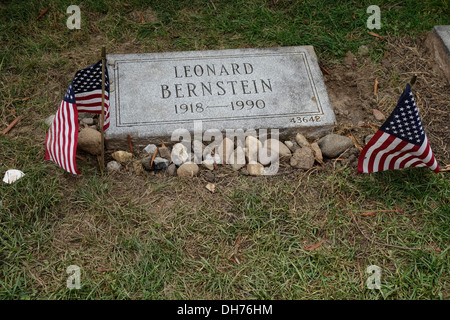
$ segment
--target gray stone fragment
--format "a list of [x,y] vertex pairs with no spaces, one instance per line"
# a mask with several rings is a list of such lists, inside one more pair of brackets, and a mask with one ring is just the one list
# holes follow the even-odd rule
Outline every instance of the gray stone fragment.
[[90,125],[94,125],[95,123],[93,118],[82,118],[81,121],[82,124]]
[[116,161],[111,161],[107,163],[107,171],[111,172],[115,172],[120,170],[121,166],[121,164]]
[[168,175],[173,176],[177,175],[177,169],[176,165],[172,163],[173,164],[170,164],[166,171]]
[[296,150],[300,148],[300,146],[294,141],[285,141],[285,145],[289,148],[292,153],[296,151]]
[[294,168],[307,170],[311,168],[314,164],[314,160],[315,160],[313,152],[310,147],[302,147],[304,148],[297,149],[294,153],[290,160],[290,165]]
[[159,157],[155,157],[154,162],[153,160],[153,165],[156,171],[157,170],[163,170],[167,168],[169,166],[170,162],[169,160]]
[[274,149],[275,150],[277,151],[280,156],[289,156],[291,155],[291,151],[290,150],[285,144],[280,141],[276,139],[267,139],[264,144],[264,147],[270,150]]
[[163,170],[167,168],[169,166],[170,162],[169,160],[159,157],[155,157],[153,161],[153,165],[151,167],[151,161],[152,157],[150,156],[142,159],[142,166],[143,166],[145,170],[149,171],[154,170]]
[[142,150],[148,154],[153,155],[157,148],[158,147],[154,144],[149,144]]
[[148,157],[146,157],[141,160],[142,164],[142,166],[143,166],[145,170],[149,171],[153,169],[152,168],[150,164],[151,164],[151,161],[152,157],[150,156]]
[[278,161],[279,160],[279,156],[278,152],[276,152],[275,148],[273,149],[268,149],[264,147],[263,147],[259,149],[258,154],[258,161],[263,165],[269,165]]
[[171,152],[170,148],[166,147],[160,147],[159,149],[159,153],[160,157],[168,160],[171,160]]
[[333,158],[338,156],[345,151],[345,150],[354,146],[353,142],[350,138],[343,136],[335,134],[329,134],[319,140],[318,143],[322,151],[323,155],[329,158]]

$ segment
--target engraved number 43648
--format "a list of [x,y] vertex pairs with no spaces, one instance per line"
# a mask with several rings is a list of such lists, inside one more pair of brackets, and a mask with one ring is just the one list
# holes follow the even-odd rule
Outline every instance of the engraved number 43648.
[[316,122],[320,122],[321,118],[320,116],[306,116],[302,117],[297,117],[291,118],[290,122],[295,123],[301,123]]

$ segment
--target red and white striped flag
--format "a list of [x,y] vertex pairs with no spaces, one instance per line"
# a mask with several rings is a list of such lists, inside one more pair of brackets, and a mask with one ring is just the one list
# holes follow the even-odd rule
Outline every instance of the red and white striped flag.
[[413,167],[428,167],[436,173],[440,171],[439,167],[431,149],[422,125],[421,119],[418,112],[409,83],[400,98],[396,107],[385,123],[381,126],[379,130],[363,149],[360,155],[358,163],[358,173],[366,173]]
[[[45,159],[53,161],[69,173],[77,174],[81,173],[76,168],[76,159],[75,161],[78,133],[78,112],[101,113],[102,91],[102,61],[99,62],[77,72],[63,99],[47,134],[46,141],[46,152]],[[106,65],[105,67],[105,97],[104,101],[105,111],[104,131],[109,127],[109,80]]]

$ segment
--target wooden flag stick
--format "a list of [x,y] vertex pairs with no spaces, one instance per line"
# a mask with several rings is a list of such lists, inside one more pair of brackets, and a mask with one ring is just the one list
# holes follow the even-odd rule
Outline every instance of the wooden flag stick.
[[23,115],[19,116],[10,123],[7,128],[3,131],[3,135],[7,134],[18,122],[20,120],[24,117],[22,116]]
[[104,106],[105,84],[105,67],[106,55],[106,51],[105,47],[102,47],[102,93],[101,114],[100,121],[101,143],[101,153],[100,170],[103,176],[103,171],[105,167],[104,165],[105,160],[104,159],[105,155],[104,148],[104,129],[103,131],[104,123]]
[[410,81],[410,85],[411,87],[415,84],[417,77],[417,76],[418,75],[414,74]]

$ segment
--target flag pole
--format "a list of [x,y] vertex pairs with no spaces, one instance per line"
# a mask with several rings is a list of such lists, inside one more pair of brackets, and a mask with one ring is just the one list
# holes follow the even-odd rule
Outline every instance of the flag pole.
[[418,75],[414,74],[410,81],[410,85],[411,87],[415,84],[417,77],[417,76]]
[[105,84],[105,67],[106,55],[106,51],[105,47],[102,47],[102,51],[101,55],[102,61],[102,93],[101,112],[100,121],[101,143],[101,153],[100,170],[102,175],[103,175],[104,165],[104,159],[105,155],[104,148],[104,129],[103,131],[104,123],[104,106]]

